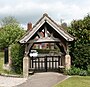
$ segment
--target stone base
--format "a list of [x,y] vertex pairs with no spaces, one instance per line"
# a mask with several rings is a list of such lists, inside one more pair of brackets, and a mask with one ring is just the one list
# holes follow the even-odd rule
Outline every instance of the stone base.
[[26,78],[28,77],[29,73],[29,58],[28,57],[24,57],[23,60],[23,77]]
[[71,59],[70,55],[65,55],[65,69],[67,70],[71,68]]
[[4,64],[3,67],[4,70],[10,71],[11,69],[10,65],[8,64]]

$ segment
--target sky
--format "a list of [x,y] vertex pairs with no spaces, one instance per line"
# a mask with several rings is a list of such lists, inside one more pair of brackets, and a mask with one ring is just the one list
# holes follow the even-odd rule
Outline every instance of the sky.
[[82,19],[84,17],[88,14],[90,13],[90,0],[82,0],[84,1],[80,0],[0,0],[0,20],[5,17],[10,16],[12,16],[16,18],[20,23],[23,27],[26,27],[28,22],[32,22],[32,24],[34,24],[41,18],[44,13],[47,13],[52,19],[58,23],[60,23],[61,18],[63,21],[61,22],[67,22],[65,23],[70,24],[71,21],[74,20]]

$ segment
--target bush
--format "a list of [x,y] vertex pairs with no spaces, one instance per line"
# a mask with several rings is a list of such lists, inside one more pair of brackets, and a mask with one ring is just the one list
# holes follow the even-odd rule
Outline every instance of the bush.
[[[87,76],[88,75],[88,71],[78,68],[74,67],[73,67],[65,72],[67,73],[66,74],[70,75],[74,75]],[[90,76],[90,71],[89,74]]]
[[12,63],[12,70],[16,73],[21,74],[22,72],[23,67],[23,63],[24,51],[24,46],[19,45],[21,44],[15,43],[17,44],[13,44],[11,47],[11,51]]
[[81,76],[87,76],[87,71],[85,70],[81,70],[79,74]]
[[90,21],[90,14],[89,14],[81,20],[74,20],[71,22],[71,26],[68,28],[68,32],[72,35],[77,38],[74,42],[71,43],[70,54],[72,57],[72,65],[75,65],[73,66],[78,67],[82,69],[87,70],[88,63],[89,65],[90,63],[90,23],[89,25]]
[[88,68],[87,73],[90,77],[90,65],[88,65]]
[[80,68],[73,67],[65,72],[69,75],[79,75],[80,71]]

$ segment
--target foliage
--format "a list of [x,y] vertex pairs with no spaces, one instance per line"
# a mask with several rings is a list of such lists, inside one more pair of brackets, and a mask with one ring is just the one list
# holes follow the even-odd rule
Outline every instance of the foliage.
[[15,18],[11,16],[8,16],[4,18],[0,21],[0,23],[2,27],[8,25],[18,25],[19,23]]
[[81,76],[87,76],[87,71],[85,70],[81,70],[79,74]]
[[23,45],[18,44],[17,42],[15,45],[14,43],[11,47],[11,51],[12,63],[12,67],[13,71],[17,73],[21,73],[22,72],[23,64],[24,50],[25,50]]
[[72,65],[75,65],[73,66],[78,67],[82,69],[87,69],[88,64],[90,64],[90,15],[86,15],[88,16],[84,17],[84,19],[80,20],[76,20],[72,21],[71,25],[68,29],[68,32],[72,34],[73,36],[77,38],[74,43],[73,41],[71,44],[70,52],[71,51],[70,53],[72,57]]
[[83,77],[79,76],[74,76],[72,77],[71,77],[68,79],[60,83],[53,87],[90,87],[90,76],[81,76]]
[[3,25],[0,31],[0,48],[4,48],[7,47],[13,43],[14,43],[19,40],[22,35],[24,34],[24,30],[22,30],[22,27],[21,29],[17,21],[15,21],[17,20],[12,17],[6,17],[8,18],[4,18],[2,22],[3,22]]
[[90,65],[88,65],[87,69],[88,67],[87,72],[90,77]]
[[3,68],[3,56],[4,56],[3,52],[0,52],[0,74],[2,72]]
[[4,54],[2,50],[0,53],[0,58],[3,58]]
[[78,68],[73,66],[71,69],[67,70],[66,70],[65,74],[70,75],[74,75],[87,76],[88,75],[88,71]]
[[[17,42],[25,32],[19,25],[19,24],[15,18],[13,17],[9,17],[11,16],[7,17],[6,17],[2,19],[0,23],[1,23],[0,36],[0,49],[2,48],[4,48],[2,49],[7,48],[11,45]],[[23,52],[22,47],[16,44],[17,45],[13,45],[12,48],[12,65],[13,69],[16,73],[20,73],[22,70],[22,60]],[[7,57],[6,59],[8,59]]]
[[66,69],[66,74],[71,75],[79,75],[79,74],[81,70],[80,68],[72,67],[71,69],[67,70]]

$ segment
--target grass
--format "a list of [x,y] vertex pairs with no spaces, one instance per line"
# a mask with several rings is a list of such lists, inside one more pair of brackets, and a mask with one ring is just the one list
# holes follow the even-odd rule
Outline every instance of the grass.
[[7,74],[11,71],[9,71],[3,69],[4,59],[4,52],[0,52],[0,73],[4,73]]
[[8,71],[3,69],[4,59],[4,52],[0,52],[0,73],[10,74],[14,73],[12,71]]
[[4,57],[4,53],[2,52],[0,52],[0,73],[2,73],[4,71],[3,68]]
[[0,52],[0,75],[1,73],[8,74],[18,75],[18,74],[11,70],[12,71],[8,71],[3,69],[4,59],[4,52]]
[[90,76],[74,76],[72,77],[71,77],[68,79],[60,83],[53,87],[90,87]]

